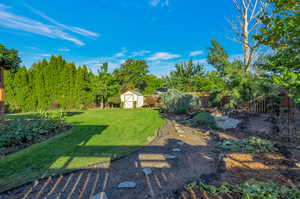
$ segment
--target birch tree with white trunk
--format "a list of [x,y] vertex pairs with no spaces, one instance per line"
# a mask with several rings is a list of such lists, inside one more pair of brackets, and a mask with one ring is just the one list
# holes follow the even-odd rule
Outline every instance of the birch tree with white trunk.
[[250,73],[251,67],[255,58],[257,52],[260,45],[260,43],[252,38],[252,34],[256,34],[262,24],[260,18],[264,13],[267,7],[267,4],[265,0],[232,0],[233,5],[237,12],[237,17],[233,20],[229,20],[229,23],[233,31],[235,36],[231,38],[233,40],[241,44],[243,51],[243,61],[245,65],[245,70]]

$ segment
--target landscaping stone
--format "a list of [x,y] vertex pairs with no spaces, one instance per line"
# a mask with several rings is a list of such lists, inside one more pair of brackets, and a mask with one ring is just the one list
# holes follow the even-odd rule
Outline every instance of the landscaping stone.
[[165,157],[167,159],[176,159],[177,157],[178,156],[166,154]]
[[178,129],[177,132],[179,133],[183,133],[185,132],[181,129]]
[[144,168],[143,171],[145,175],[149,175],[152,174],[152,170],[149,168]]
[[101,192],[97,194],[92,197],[91,199],[108,199],[108,198],[105,192]]
[[173,152],[181,152],[181,149],[177,148],[172,149]]
[[131,181],[127,181],[120,183],[118,186],[118,188],[135,188],[136,187],[136,183]]
[[225,129],[223,130],[234,128],[238,127],[236,126],[242,121],[234,119],[227,116],[214,116],[216,123],[217,127],[220,128]]

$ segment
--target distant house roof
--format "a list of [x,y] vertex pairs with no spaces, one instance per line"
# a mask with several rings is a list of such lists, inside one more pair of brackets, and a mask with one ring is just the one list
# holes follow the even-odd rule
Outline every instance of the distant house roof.
[[144,95],[136,91],[129,90],[124,93],[129,92],[130,92],[140,96],[142,96]]
[[160,88],[156,90],[155,93],[159,94],[167,92],[169,90],[166,88]]

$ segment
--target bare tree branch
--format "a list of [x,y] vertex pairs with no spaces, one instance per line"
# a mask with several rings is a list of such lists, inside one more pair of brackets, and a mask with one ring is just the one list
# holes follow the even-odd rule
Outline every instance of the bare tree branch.
[[255,0],[254,6],[253,6],[251,15],[250,16],[249,20],[252,20],[254,16],[255,10],[256,12],[256,7],[258,3],[259,0]]
[[242,48],[244,52],[244,64],[246,65],[246,69],[249,73],[252,64],[255,53],[259,47],[259,43],[254,41],[250,35],[257,31],[261,22],[259,18],[261,14],[263,14],[266,8],[265,0],[232,0],[233,5],[238,12],[237,20],[233,21],[228,21],[235,36],[232,40],[240,43]]

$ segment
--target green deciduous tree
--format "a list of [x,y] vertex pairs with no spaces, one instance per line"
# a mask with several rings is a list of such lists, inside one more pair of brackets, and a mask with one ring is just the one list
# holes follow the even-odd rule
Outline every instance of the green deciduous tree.
[[212,46],[208,48],[209,53],[208,54],[207,60],[208,64],[211,64],[218,72],[221,76],[224,76],[225,74],[225,68],[230,64],[228,59],[229,57],[229,56],[225,50],[221,45],[220,43],[213,39],[211,42],[211,44]]
[[16,71],[21,61],[19,57],[18,58],[18,53],[16,50],[10,49],[5,48],[5,46],[0,44],[0,121],[3,121],[4,119],[4,114],[5,110],[4,103],[4,70],[14,70]]
[[124,62],[119,69],[117,69],[113,72],[122,88],[122,92],[128,89],[136,89],[142,91],[146,88],[146,80],[148,72],[149,72],[147,63],[143,60],[139,60],[129,59]]
[[300,5],[298,0],[268,0],[268,1],[273,9],[269,12],[266,12],[261,19],[264,25],[261,29],[260,34],[256,35],[256,39],[262,43],[269,46],[274,50],[274,54],[270,56],[262,68],[267,71],[267,75],[273,80],[273,82],[287,89],[294,98],[298,101],[300,101],[300,27]]
[[175,70],[171,72],[170,73],[170,74],[164,77],[164,79],[165,83],[168,88],[175,88],[181,91],[188,92],[198,91],[200,89],[198,88],[197,87],[197,81],[201,81],[205,74],[204,66],[198,63],[196,64],[191,60],[189,60],[189,62],[185,63],[187,62],[180,63],[175,65]]
[[107,105],[108,99],[119,94],[120,85],[119,84],[115,76],[108,72],[108,63],[104,63],[100,66],[100,70],[98,72],[98,76],[94,77],[94,92],[96,95],[96,99],[97,103],[100,102],[102,108],[103,108]]
[[212,46],[209,50],[208,59],[208,63],[212,65],[216,70],[216,74],[212,73],[211,72],[210,83],[218,85],[214,87],[212,91],[216,93],[215,101],[219,102],[226,96],[230,96],[230,100],[228,106],[232,107],[237,105],[238,103],[248,101],[256,96],[261,92],[259,86],[262,80],[255,74],[249,73],[245,68],[245,64],[239,60],[230,61],[228,55],[225,50],[217,41],[213,40],[212,42]]

